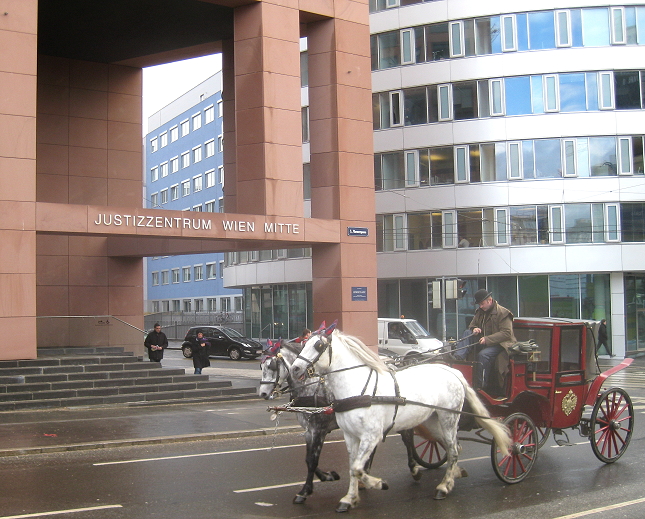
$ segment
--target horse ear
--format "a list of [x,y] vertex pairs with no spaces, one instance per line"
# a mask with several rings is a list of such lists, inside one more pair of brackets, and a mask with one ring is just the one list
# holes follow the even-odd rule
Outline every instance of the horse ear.
[[330,326],[325,329],[324,334],[328,336],[330,335],[337,326],[338,322],[338,319],[336,319]]

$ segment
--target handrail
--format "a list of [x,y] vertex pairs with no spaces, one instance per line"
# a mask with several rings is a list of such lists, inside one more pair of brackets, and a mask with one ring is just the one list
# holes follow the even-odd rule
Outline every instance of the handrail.
[[145,335],[148,332],[135,326],[117,317],[110,315],[73,315],[75,316],[69,315],[60,315],[58,316],[36,316],[36,318],[49,318],[47,319],[56,318],[92,318],[105,317],[114,319],[140,332]]

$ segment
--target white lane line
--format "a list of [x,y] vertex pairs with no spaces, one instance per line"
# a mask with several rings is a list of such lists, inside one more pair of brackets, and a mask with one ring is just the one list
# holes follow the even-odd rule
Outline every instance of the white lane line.
[[611,510],[619,509],[624,507],[645,502],[645,498],[637,499],[616,504],[575,513],[563,516],[559,516],[553,519],[573,519],[590,515],[600,513]]
[[[244,493],[255,492],[280,488],[283,488],[295,486],[301,486],[306,482],[304,481],[300,482],[296,482],[276,485],[242,489],[232,491],[235,493]],[[490,456],[481,456],[483,457],[478,457],[459,460],[459,464],[460,463],[485,459],[490,459]]]
[[0,516],[0,519],[17,519],[32,518],[65,514],[72,513],[110,509],[118,508],[122,508],[122,505],[106,505],[102,506],[90,507],[73,509],[53,511],[36,513],[6,516]]
[[[100,466],[126,464],[145,462],[179,459],[220,455],[229,454],[234,454],[282,449],[297,447],[304,447],[304,444],[296,444],[292,445],[278,446],[245,449],[229,451],[222,451],[206,453],[193,454],[169,456],[152,458],[137,459],[95,463],[92,466]],[[327,444],[343,442],[345,440],[332,440],[324,442]],[[1,516],[0,519],[4,519]]]
[[551,448],[570,447],[568,446],[579,445],[585,445],[589,443],[589,440],[586,441],[576,442],[570,445],[550,445]]

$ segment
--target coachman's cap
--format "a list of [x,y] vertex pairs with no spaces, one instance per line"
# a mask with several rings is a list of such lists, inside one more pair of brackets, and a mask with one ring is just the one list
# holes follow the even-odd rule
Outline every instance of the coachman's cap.
[[474,295],[474,300],[476,305],[477,305],[481,304],[484,300],[493,295],[492,294],[492,293],[487,291],[486,289],[479,289]]

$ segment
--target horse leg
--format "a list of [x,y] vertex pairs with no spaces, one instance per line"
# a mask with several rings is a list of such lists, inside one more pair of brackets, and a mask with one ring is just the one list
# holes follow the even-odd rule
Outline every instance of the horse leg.
[[340,500],[336,508],[336,512],[346,512],[357,505],[359,501],[358,488],[358,479],[351,468],[358,449],[359,440],[348,433],[344,433],[345,442],[348,451],[350,468],[349,473],[349,485],[347,494]]
[[319,420],[312,419],[308,420],[308,426],[305,431],[306,453],[306,461],[308,469],[307,477],[303,486],[293,499],[293,504],[303,504],[308,496],[313,493],[313,480],[314,474],[318,476],[321,481],[331,481],[339,479],[338,473],[334,472],[327,473],[318,469],[318,465],[321,452],[327,432],[326,424],[321,424]]
[[436,489],[434,498],[439,500],[444,498],[454,489],[454,479],[461,477],[466,477],[468,474],[457,465],[459,450],[457,438],[458,420],[453,416],[448,416],[444,415],[439,417],[443,434],[443,443],[446,447],[447,455],[447,468],[443,479]]
[[413,456],[414,448],[414,430],[410,429],[400,432],[404,444],[406,447],[408,458],[408,466],[414,480],[419,481],[422,476],[421,467],[416,461]]

